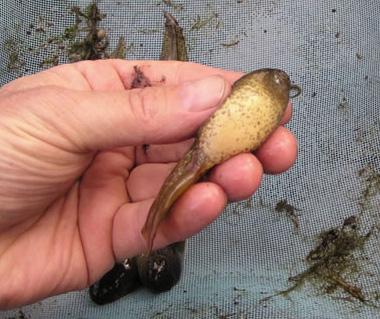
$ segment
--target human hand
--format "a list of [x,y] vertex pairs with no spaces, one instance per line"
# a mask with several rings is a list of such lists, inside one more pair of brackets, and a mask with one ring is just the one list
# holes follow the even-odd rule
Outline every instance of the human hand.
[[[86,287],[98,279],[118,261],[140,254],[146,248],[141,231],[151,204],[166,176],[191,145],[191,138],[198,128],[216,109],[230,92],[231,85],[241,74],[190,63],[177,62],[104,60],[100,61],[87,61],[55,67],[43,72],[13,81],[0,89],[0,257],[0,310],[34,302],[48,296]],[[255,154],[241,154],[214,168],[207,181],[194,185],[176,202],[170,215],[159,228],[154,248],[162,247],[195,234],[214,220],[223,210],[227,201],[244,199],[252,195],[259,186],[263,172],[279,173],[289,168],[295,160],[297,151],[296,140],[288,130],[280,126]],[[143,89],[129,89],[134,78],[134,65],[138,65],[153,85]],[[282,123],[289,121],[291,110],[289,106]],[[146,150],[143,144],[150,144]]]

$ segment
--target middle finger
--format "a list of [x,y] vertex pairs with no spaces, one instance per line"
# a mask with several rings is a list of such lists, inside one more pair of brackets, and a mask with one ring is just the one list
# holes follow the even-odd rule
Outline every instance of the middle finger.
[[[251,196],[259,186],[262,179],[263,169],[260,163],[254,155],[247,153],[238,155],[215,167],[210,173],[209,180],[219,185],[225,192],[230,201],[240,200]],[[140,201],[156,197],[164,181],[176,164],[174,163],[146,163],[135,168],[131,173],[127,183],[128,194],[133,202]]]

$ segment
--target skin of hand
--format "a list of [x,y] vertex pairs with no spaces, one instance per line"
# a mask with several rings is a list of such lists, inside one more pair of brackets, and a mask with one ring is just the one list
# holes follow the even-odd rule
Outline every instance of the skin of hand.
[[[118,261],[144,252],[145,243],[140,232],[151,204],[165,178],[178,160],[190,147],[194,134],[199,127],[221,104],[231,91],[231,84],[243,74],[187,62],[99,60],[63,65],[10,82],[0,90],[0,309],[8,309],[31,303],[46,297],[87,287],[98,279]],[[297,142],[293,135],[281,125],[255,154],[241,154],[214,168],[206,181],[195,184],[175,204],[170,215],[159,228],[154,248],[162,247],[195,234],[214,220],[223,210],[228,201],[240,200],[251,196],[259,186],[263,173],[275,174],[287,170],[296,160]],[[131,89],[136,64],[149,79],[153,86],[142,89]],[[291,116],[290,105],[281,124],[287,123]]]

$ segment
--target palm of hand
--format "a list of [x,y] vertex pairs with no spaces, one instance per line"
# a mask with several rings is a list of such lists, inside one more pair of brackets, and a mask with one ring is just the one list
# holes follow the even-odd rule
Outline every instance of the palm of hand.
[[[176,145],[159,147],[154,146],[146,153],[142,147],[123,147],[97,153],[91,152],[72,152],[72,145],[62,145],[61,137],[53,135],[48,141],[40,139],[32,146],[35,148],[33,154],[20,154],[30,171],[15,168],[13,176],[23,174],[22,179],[33,179],[33,185],[26,185],[26,193],[11,194],[17,204],[4,214],[11,222],[5,220],[0,238],[0,277],[7,279],[2,284],[7,289],[0,289],[7,292],[1,301],[6,305],[15,303],[14,296],[18,296],[22,300],[36,300],[41,297],[70,289],[77,289],[85,287],[99,277],[106,269],[111,267],[115,259],[112,236],[114,219],[119,210],[121,217],[131,221],[129,230],[133,236],[139,236],[138,230],[145,216],[134,215],[148,208],[161,183],[173,165],[162,162],[175,161],[190,143],[180,143]],[[7,92],[17,92],[25,89],[25,85],[37,94],[41,87],[52,84],[67,89],[88,90],[88,84],[81,73],[76,69],[69,66],[57,78],[55,73],[46,72],[36,80],[32,86],[22,80],[7,87]],[[56,109],[75,107],[75,99],[55,99],[50,96],[57,91],[47,89],[34,103],[43,105],[48,103]],[[122,249],[132,255],[143,249],[140,238],[140,246],[126,243]],[[20,94],[16,97],[17,105],[22,108],[27,101],[27,97]],[[37,179],[35,173],[42,162],[46,169],[44,174]],[[39,161],[35,163],[35,152],[40,155]],[[76,179],[85,171],[82,180]],[[76,79],[67,83],[65,78]],[[55,157],[44,158],[44,154]],[[1,269],[7,270],[6,274],[2,273]],[[26,146],[20,148],[22,153]],[[134,174],[130,174],[134,167]]]

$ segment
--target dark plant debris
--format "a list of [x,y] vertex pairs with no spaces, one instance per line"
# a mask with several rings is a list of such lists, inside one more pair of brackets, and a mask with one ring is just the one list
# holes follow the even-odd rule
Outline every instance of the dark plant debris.
[[184,9],[184,5],[171,0],[162,0],[162,3],[169,7],[173,8],[176,11],[180,11]]
[[22,66],[26,65],[22,55],[22,50],[19,43],[14,39],[9,39],[5,41],[4,45],[4,49],[8,54],[8,62],[7,67],[8,71],[12,71],[19,70]]
[[127,50],[126,46],[126,42],[123,36],[121,36],[118,41],[118,43],[115,49],[111,52],[110,57],[111,58],[116,58],[125,59],[126,57]]
[[134,65],[134,70],[135,74],[134,74],[131,86],[131,89],[139,88],[143,88],[151,86],[151,82],[150,82],[149,78],[146,77],[140,68],[136,65],[135,67]]
[[221,45],[228,48],[228,47],[232,47],[235,46],[240,43],[240,40],[236,40],[238,39],[234,40],[233,40],[229,42],[223,43],[221,43]]
[[[246,211],[248,208],[248,210],[252,208],[254,204],[253,201],[253,197],[251,197],[243,201],[240,201],[236,203],[231,203],[236,205],[234,207],[234,208],[232,212],[233,215],[239,215],[240,210],[242,211]],[[206,178],[203,180],[207,180],[207,176]]]
[[345,300],[353,299],[359,301],[368,305],[375,306],[367,297],[360,286],[355,282],[360,272],[359,259],[356,253],[361,252],[365,244],[372,234],[374,229],[361,235],[356,216],[352,216],[345,219],[342,226],[323,231],[318,237],[318,242],[314,249],[307,255],[306,260],[308,267],[305,271],[288,279],[294,283],[291,287],[274,295],[264,298],[262,301],[268,300],[276,296],[287,296],[292,292],[302,287],[306,282],[310,282],[324,293],[330,295],[339,291],[346,294]]
[[348,107],[348,102],[346,97],[343,97],[341,101],[338,106],[338,109],[343,110],[347,109]]
[[359,171],[358,174],[361,179],[364,186],[363,190],[361,192],[359,199],[359,205],[362,213],[368,210],[371,206],[372,200],[375,196],[380,194],[380,172],[377,172],[372,166],[367,166]]
[[[359,171],[359,176],[361,176],[361,182],[365,185],[370,184],[371,180],[371,177],[368,181],[364,180],[371,174],[375,176],[380,173],[380,167],[371,160],[380,157],[380,152],[379,147],[377,141],[380,134],[380,118],[375,118],[373,123],[364,127],[360,126],[353,130],[356,132],[355,142],[360,143],[364,153],[370,157],[367,165],[364,169]],[[367,207],[362,207],[362,211],[366,208],[371,208],[372,204],[371,203],[373,195],[365,206]],[[363,201],[363,197],[359,200]],[[363,205],[364,203],[359,204]],[[376,193],[379,194],[379,192]]]
[[47,66],[51,66],[51,65],[55,66],[59,64],[59,55],[55,54],[51,56],[52,57],[47,58],[41,62],[39,66],[42,67]]
[[[98,27],[99,22],[106,16],[101,13],[94,2],[86,7],[83,12],[79,7],[75,6],[71,9],[75,16],[75,25],[65,30],[66,36],[73,39],[83,30],[86,34],[84,38],[71,44],[68,51],[69,60],[72,62],[83,60],[93,60],[102,59],[108,57],[106,50],[109,44],[108,36],[105,30]],[[84,19],[86,27],[82,29],[80,27]]]
[[139,31],[139,33],[147,35],[152,34],[156,34],[160,32],[160,30],[156,28],[151,29],[147,28],[141,28],[137,30],[138,33]]
[[297,229],[299,228],[299,219],[297,213],[296,215],[296,211],[300,211],[301,210],[294,207],[294,206],[288,203],[286,199],[278,201],[275,208],[276,212],[283,213],[284,213],[289,217],[293,224],[296,230]]
[[19,310],[16,314],[15,316],[7,317],[5,318],[8,319],[30,319],[31,317],[26,315],[22,310]]
[[33,29],[35,26],[35,31],[45,33],[48,28],[54,25],[50,22],[45,20],[42,16],[39,16],[38,19],[36,26],[33,25]]
[[[125,59],[127,52],[133,45],[127,47],[124,37],[120,37],[115,49],[109,52],[109,38],[106,30],[99,26],[100,22],[107,16],[103,13],[101,13],[95,2],[82,9],[76,5],[71,8],[71,13],[75,15],[75,20],[74,24],[66,28],[62,35],[48,38],[46,42],[50,45],[55,45],[56,51],[53,55],[41,62],[39,66],[49,66],[59,64],[59,58],[62,54],[62,52],[66,53],[69,61],[74,62],[85,60],[91,60],[115,58]],[[43,48],[47,46],[44,44]]]
[[215,30],[219,28],[221,24],[221,19],[220,21],[218,13],[214,12],[211,12],[208,16],[204,17],[202,17],[199,15],[194,19],[192,24],[190,28],[190,31],[196,30],[198,31],[208,26],[213,25],[215,26]]

